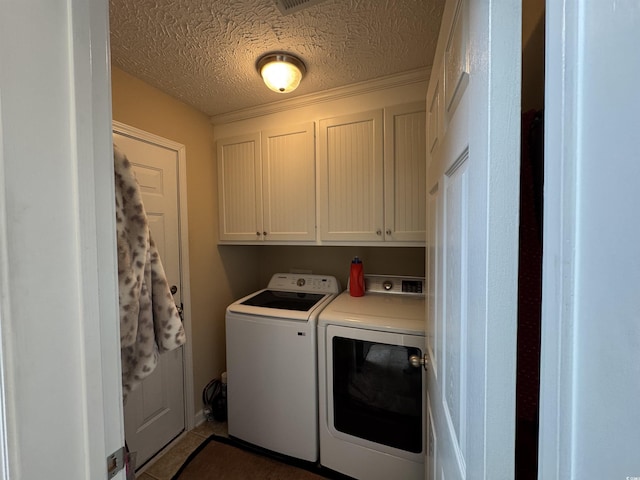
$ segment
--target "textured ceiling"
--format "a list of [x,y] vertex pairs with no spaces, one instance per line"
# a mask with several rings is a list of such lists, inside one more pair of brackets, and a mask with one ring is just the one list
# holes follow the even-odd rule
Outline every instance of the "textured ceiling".
[[[431,65],[435,49],[444,0],[326,0],[303,10],[284,15],[277,9],[275,0],[110,0],[111,56],[113,65],[212,116],[411,70]],[[267,90],[255,68],[257,58],[269,51],[285,51],[299,56],[307,65],[307,74],[296,92],[281,94]]]

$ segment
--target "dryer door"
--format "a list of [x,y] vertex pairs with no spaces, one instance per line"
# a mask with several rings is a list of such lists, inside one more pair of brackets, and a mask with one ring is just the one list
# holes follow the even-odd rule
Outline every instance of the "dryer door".
[[422,436],[422,410],[423,390],[421,369],[411,366],[408,358],[412,355],[422,356],[421,348],[425,337],[330,325],[327,328],[327,388],[329,401],[328,406],[329,427],[333,435],[370,448],[418,461],[423,451]]

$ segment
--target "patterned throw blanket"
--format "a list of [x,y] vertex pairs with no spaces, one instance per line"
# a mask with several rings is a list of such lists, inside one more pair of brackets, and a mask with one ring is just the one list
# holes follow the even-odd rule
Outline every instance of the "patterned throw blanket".
[[184,344],[186,339],[182,323],[167,281],[157,249],[152,239],[138,184],[128,159],[114,146],[114,155],[116,206],[120,324],[123,394],[126,401],[127,394],[156,368],[159,353],[172,350]]

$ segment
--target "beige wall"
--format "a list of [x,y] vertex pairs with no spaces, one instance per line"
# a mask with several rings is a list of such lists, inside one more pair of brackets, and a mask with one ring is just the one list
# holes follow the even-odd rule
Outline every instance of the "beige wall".
[[225,351],[224,316],[226,306],[237,298],[258,289],[256,247],[245,247],[222,252],[216,247],[217,231],[217,183],[214,156],[213,131],[209,119],[206,115],[112,66],[112,89],[113,119],[126,124],[185,145],[186,149],[187,190],[188,206],[192,334],[190,340],[192,344],[194,371],[194,404],[196,413],[202,409],[201,398],[202,389],[211,379],[219,377],[225,366]]
[[310,271],[315,274],[333,275],[340,281],[343,289],[346,287],[351,261],[354,256],[359,256],[362,260],[365,274],[407,275],[424,276],[425,268],[425,249],[421,247],[366,247],[354,246],[350,247],[334,246],[262,246],[259,253],[260,283],[265,285],[274,273],[296,271]]

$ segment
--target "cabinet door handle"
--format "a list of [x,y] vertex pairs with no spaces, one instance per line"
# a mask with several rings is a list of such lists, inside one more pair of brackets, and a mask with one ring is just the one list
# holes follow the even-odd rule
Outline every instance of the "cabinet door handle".
[[392,233],[391,229],[387,229],[386,231],[386,235],[391,235]]
[[266,237],[267,236],[267,232],[265,232],[267,231],[263,232],[263,235]]
[[376,232],[377,235],[380,236],[381,236],[382,232],[379,228]]
[[260,236],[261,234],[258,230],[256,233],[257,236]]

